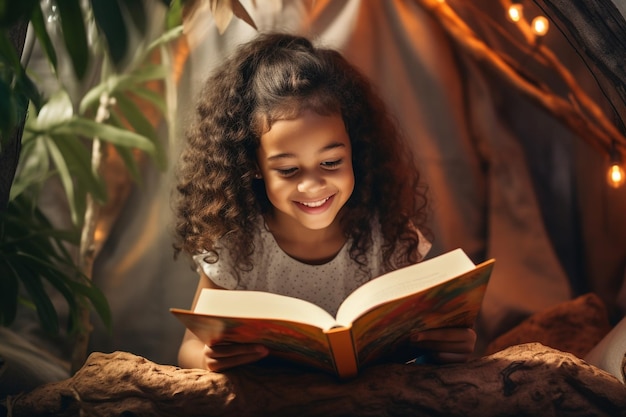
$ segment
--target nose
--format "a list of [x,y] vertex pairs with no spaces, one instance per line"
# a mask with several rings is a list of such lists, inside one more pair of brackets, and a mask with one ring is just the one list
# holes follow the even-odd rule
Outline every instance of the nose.
[[301,177],[298,183],[297,188],[298,192],[305,193],[313,193],[317,192],[325,187],[326,181],[323,176],[316,173],[307,173]]

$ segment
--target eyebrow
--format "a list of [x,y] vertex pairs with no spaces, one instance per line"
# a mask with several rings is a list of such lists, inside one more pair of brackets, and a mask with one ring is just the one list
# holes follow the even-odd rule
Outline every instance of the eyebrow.
[[[333,149],[340,148],[345,148],[346,144],[338,142],[334,142],[322,148],[318,153],[319,154],[326,152]],[[274,155],[268,157],[266,160],[271,161],[288,158],[292,158],[296,157],[296,155],[291,153],[282,153]]]

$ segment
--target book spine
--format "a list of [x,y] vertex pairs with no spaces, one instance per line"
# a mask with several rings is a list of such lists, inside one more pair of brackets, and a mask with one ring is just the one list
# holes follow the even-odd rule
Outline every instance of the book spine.
[[336,371],[340,378],[350,378],[356,376],[358,372],[358,366],[353,342],[351,332],[351,327],[338,327],[326,331],[326,332],[333,357]]

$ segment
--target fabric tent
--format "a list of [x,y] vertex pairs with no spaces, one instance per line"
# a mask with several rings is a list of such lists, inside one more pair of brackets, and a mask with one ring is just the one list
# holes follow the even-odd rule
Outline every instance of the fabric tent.
[[[547,112],[531,102],[468,56],[449,38],[436,19],[417,1],[401,0],[380,2],[357,0],[335,1],[326,0],[241,1],[260,31],[280,30],[312,36],[318,42],[340,50],[373,80],[405,131],[431,190],[433,209],[432,228],[436,237],[430,256],[461,246],[477,261],[494,256],[498,263],[477,326],[483,344],[531,314],[590,290],[599,293],[617,320],[626,310],[626,223],[623,214],[626,203],[626,189],[612,190],[604,183],[604,156],[588,145]],[[186,26],[186,39],[171,51],[175,63],[184,57],[184,65],[176,75],[178,125],[175,136],[167,140],[167,128],[160,126],[169,150],[170,168],[165,175],[146,163],[143,185],[133,187],[94,267],[94,279],[107,295],[113,312],[113,330],[109,334],[95,317],[90,351],[126,350],[160,363],[174,364],[184,328],[168,311],[169,307],[189,307],[196,284],[196,273],[186,260],[173,261],[170,200],[173,169],[185,127],[193,113],[195,94],[207,75],[236,45],[252,37],[258,32],[241,19],[233,19],[222,35],[218,31],[208,6],[196,10]],[[448,2],[485,43],[496,49],[508,47],[500,32],[485,23],[487,19],[504,20],[504,11],[499,1],[466,2],[460,0]],[[581,85],[609,114],[611,109],[592,75],[562,33],[554,27],[543,40],[569,68]],[[548,83],[550,75],[533,65],[532,56],[511,52],[538,78]],[[542,13],[529,2],[529,13]]]

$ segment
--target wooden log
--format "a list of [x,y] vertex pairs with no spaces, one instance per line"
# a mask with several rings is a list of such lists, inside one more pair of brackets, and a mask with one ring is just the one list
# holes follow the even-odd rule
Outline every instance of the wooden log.
[[126,352],[93,353],[82,368],[70,379],[42,386],[28,393],[7,400],[13,417],[62,416],[264,416],[445,416],[571,416],[586,415],[614,417],[626,416],[626,387],[614,377],[570,354],[534,343],[514,346],[489,356],[479,358],[464,364],[442,366],[386,364],[365,369],[358,378],[342,382],[329,375],[283,367],[247,366],[223,373],[178,368],[173,366],[160,365]]

